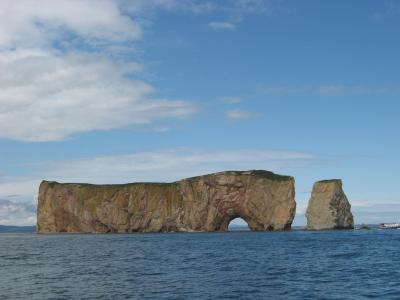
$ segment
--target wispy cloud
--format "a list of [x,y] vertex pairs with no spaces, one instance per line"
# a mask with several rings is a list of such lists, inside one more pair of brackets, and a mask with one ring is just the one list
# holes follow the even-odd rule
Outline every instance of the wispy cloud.
[[302,94],[310,94],[324,96],[332,96],[355,95],[382,94],[385,93],[400,93],[400,86],[380,86],[358,85],[325,84],[320,85],[289,85],[285,86],[265,85],[260,85],[257,89],[259,93],[264,94],[279,95]]
[[385,3],[387,4],[385,9],[376,12],[372,14],[372,19],[376,21],[381,21],[383,20],[392,18],[400,15],[400,5],[399,7],[398,3],[392,2],[388,2],[390,3]]
[[225,13],[229,20],[235,23],[240,22],[250,15],[264,15],[269,13],[272,9],[272,1],[268,0],[232,0],[224,3],[225,4],[220,4],[219,9],[222,13]]
[[239,109],[235,109],[233,110],[229,110],[225,112],[227,118],[233,120],[244,120],[252,118],[256,116],[256,114],[251,112],[245,111]]
[[217,6],[214,7],[214,11],[218,11],[225,16],[225,21],[212,21],[207,24],[209,29],[216,31],[235,31],[241,22],[245,20],[249,15],[262,15],[270,12],[272,8],[271,1],[265,0],[236,0],[232,1],[228,1],[224,3],[220,2]]
[[376,203],[379,202],[375,200],[363,201],[352,201],[352,211],[356,218],[357,223],[363,223],[376,224],[384,222],[400,222],[400,205],[399,201],[385,202],[381,198],[380,203]]
[[211,29],[215,31],[232,31],[236,30],[236,24],[235,24],[231,22],[219,22],[216,21],[208,23],[208,27]]
[[171,129],[170,127],[164,126],[158,126],[154,128],[155,131],[161,133],[169,132]]
[[230,104],[237,104],[243,102],[243,98],[239,97],[224,97],[220,99],[223,103]]
[[265,168],[271,170],[281,170],[297,166],[301,166],[318,158],[314,155],[300,152],[288,151],[258,150],[243,149],[235,150],[221,150],[217,151],[182,149],[176,149],[167,151],[145,152],[125,155],[97,157],[89,159],[71,161],[51,162],[46,163],[47,170],[41,175],[62,180],[76,180],[104,182],[141,181],[171,181],[190,176],[230,169],[259,169]]
[[212,1],[184,0],[137,0],[133,1],[127,0],[120,0],[119,2],[124,9],[132,13],[137,14],[147,14],[152,13],[156,10],[161,10],[172,13],[192,13],[198,15],[207,14],[215,11],[219,9],[221,4],[216,1]]
[[272,8],[271,1],[269,0],[239,0],[217,1],[185,0],[147,0],[123,1],[119,1],[125,9],[135,14],[147,15],[159,10],[171,13],[191,13],[195,15],[209,15],[219,13],[225,21],[216,21],[208,23],[209,28],[216,31],[234,31],[240,22],[250,15],[262,15],[270,12]]
[[251,14],[264,14],[270,11],[272,6],[270,0],[238,0],[218,1],[196,0],[137,0],[133,1],[125,0],[118,1],[129,11],[136,13],[148,13],[157,9],[169,12],[181,13],[208,14],[217,12],[222,13],[231,19],[241,19],[243,16]]

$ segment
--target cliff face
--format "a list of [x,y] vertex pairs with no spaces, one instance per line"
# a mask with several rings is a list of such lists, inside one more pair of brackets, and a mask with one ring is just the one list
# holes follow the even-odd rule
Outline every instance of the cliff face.
[[342,188],[342,180],[326,180],[315,183],[313,189],[306,213],[307,221],[307,228],[311,230],[345,229],[350,229],[354,228],[353,216],[351,212],[351,206]]
[[55,182],[42,181],[39,192],[37,231],[42,233],[59,232],[148,232],[189,231],[226,231],[231,220],[237,217],[243,218],[248,224],[251,230],[262,231],[290,229],[295,213],[296,204],[294,198],[295,194],[293,177],[276,175],[266,171],[252,171],[242,172],[232,171],[218,173],[186,179],[172,183],[137,183],[118,185],[62,184]]

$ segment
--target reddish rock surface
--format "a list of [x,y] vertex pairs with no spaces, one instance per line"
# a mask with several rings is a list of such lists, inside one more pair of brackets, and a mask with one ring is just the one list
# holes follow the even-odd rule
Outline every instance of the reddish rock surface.
[[102,232],[195,232],[226,231],[231,220],[238,217],[243,218],[248,224],[250,229],[257,231],[290,230],[296,207],[294,181],[293,177],[277,175],[271,172],[258,170],[259,171],[230,171],[195,177],[182,180],[172,183],[137,183],[117,185],[101,185],[62,183],[43,181],[40,186],[39,193],[37,230],[41,233],[62,232]]

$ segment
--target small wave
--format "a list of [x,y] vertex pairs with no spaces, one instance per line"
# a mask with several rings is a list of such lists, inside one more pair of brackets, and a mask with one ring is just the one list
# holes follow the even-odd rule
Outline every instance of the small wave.
[[360,254],[361,253],[353,251],[355,252],[346,252],[333,254],[328,257],[337,258],[351,258],[360,256]]

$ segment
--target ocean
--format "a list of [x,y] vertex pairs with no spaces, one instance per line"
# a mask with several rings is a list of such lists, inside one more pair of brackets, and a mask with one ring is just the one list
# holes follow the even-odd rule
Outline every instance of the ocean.
[[400,230],[375,230],[309,232],[296,230],[289,232],[254,232],[200,233],[128,234],[65,234],[43,235],[31,233],[0,233],[0,299],[194,299],[400,299]]

